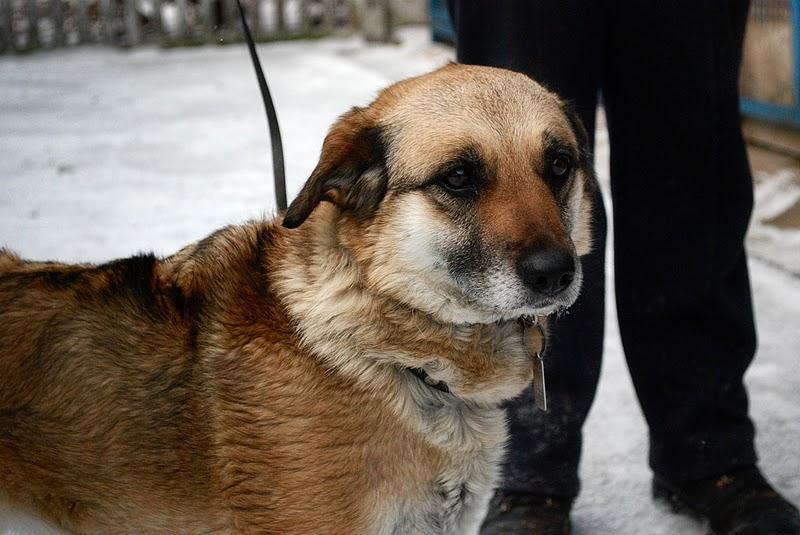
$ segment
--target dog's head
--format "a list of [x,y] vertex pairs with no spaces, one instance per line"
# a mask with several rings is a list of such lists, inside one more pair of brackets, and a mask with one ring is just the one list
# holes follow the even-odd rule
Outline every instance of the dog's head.
[[388,295],[448,323],[485,323],[527,315],[546,314],[574,303],[581,285],[581,267],[577,257],[590,251],[590,192],[594,186],[586,131],[559,98],[526,76],[501,69],[451,64],[430,74],[406,80],[385,89],[369,107],[352,109],[334,124],[324,142],[320,162],[285,215],[283,225],[292,229],[302,224],[323,200],[338,206],[344,242],[364,270],[366,282],[373,291]]

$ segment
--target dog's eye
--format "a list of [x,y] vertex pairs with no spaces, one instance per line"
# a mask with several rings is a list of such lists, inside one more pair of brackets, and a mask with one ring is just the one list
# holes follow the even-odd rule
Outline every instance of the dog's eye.
[[550,169],[553,176],[561,178],[566,177],[569,173],[572,166],[572,163],[568,157],[564,155],[556,155],[552,160],[550,164]]
[[450,171],[441,177],[439,182],[448,192],[459,195],[469,195],[475,193],[476,185],[471,173],[465,167],[459,167]]

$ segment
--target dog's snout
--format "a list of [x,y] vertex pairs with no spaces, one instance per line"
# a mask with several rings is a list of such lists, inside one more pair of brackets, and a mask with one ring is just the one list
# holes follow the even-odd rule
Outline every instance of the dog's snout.
[[528,287],[537,293],[546,296],[553,296],[566,289],[573,281],[575,274],[575,262],[572,254],[568,250],[558,247],[539,247],[527,251],[522,254],[518,262],[518,271],[521,278]]

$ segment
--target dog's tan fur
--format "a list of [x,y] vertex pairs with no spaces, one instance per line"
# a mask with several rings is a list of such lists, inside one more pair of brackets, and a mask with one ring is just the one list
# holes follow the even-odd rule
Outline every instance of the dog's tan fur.
[[[531,362],[515,310],[488,307],[462,295],[435,251],[464,243],[465,224],[497,258],[514,258],[521,249],[543,241],[573,246],[580,255],[589,250],[588,192],[593,186],[585,164],[562,193],[553,193],[536,171],[543,163],[542,136],[558,135],[578,153],[582,135],[557,99],[526,77],[497,69],[453,65],[386,89],[370,107],[349,112],[330,130],[316,170],[287,213],[284,222],[266,221],[226,228],[164,260],[145,255],[98,266],[25,262],[6,250],[0,258],[0,497],[18,506],[34,510],[76,533],[244,532],[261,533],[465,533],[475,528],[496,477],[506,433],[500,402],[517,394],[531,379]],[[490,164],[493,180],[471,210],[451,202],[425,182],[466,143]],[[408,367],[424,368],[434,379],[446,381],[453,394],[435,391],[407,372]]]

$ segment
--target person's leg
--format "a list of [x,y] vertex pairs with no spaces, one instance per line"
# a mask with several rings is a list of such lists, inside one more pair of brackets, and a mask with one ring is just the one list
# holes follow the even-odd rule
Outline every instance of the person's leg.
[[680,0],[663,4],[618,0],[615,19],[609,30],[609,58],[604,94],[611,142],[611,171],[614,208],[616,293],[623,345],[639,399],[650,428],[650,463],[654,472],[653,497],[669,500],[676,511],[689,511],[707,518],[712,530],[719,535],[753,533],[800,535],[800,512],[771,486],[755,465],[754,428],[750,421],[743,375],[753,357],[756,342],[745,252],[743,242],[752,206],[752,183],[740,126],[737,83],[748,0]]
[[616,295],[623,346],[638,396],[650,429],[650,464],[655,473],[672,481],[696,480],[755,463],[754,428],[748,416],[747,398],[742,378],[756,347],[746,260],[743,242],[752,206],[752,183],[740,127],[737,83],[748,0],[683,0],[661,3],[619,0],[609,27],[609,59],[604,80],[604,93],[611,143],[611,170],[614,211]]
[[[547,385],[550,410],[544,414],[535,407],[530,389],[509,405],[511,436],[502,486],[504,490],[519,493],[571,497],[577,495],[579,488],[577,472],[581,446],[581,428],[594,397],[600,366],[603,342],[605,217],[602,199],[595,199],[594,222],[594,252],[583,259],[585,278],[581,296],[567,315],[551,322],[549,350],[545,357]],[[457,35],[457,56],[459,62],[502,67],[524,72],[571,102],[594,140],[595,113],[602,60],[603,2],[579,0],[479,0],[451,0],[450,7]]]

